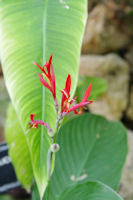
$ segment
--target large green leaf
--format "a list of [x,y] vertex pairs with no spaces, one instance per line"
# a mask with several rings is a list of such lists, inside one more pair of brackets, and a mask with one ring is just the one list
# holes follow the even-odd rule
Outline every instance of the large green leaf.
[[67,199],[76,200],[109,200],[122,200],[122,198],[115,192],[112,189],[105,185],[99,182],[86,182],[88,183],[80,184],[79,184],[75,186],[69,187],[64,191],[62,193],[59,197],[56,198],[56,200],[69,200]]
[[63,125],[60,130],[58,136],[57,141],[60,145],[60,151],[56,153],[55,169],[50,182],[50,199],[53,200],[56,196],[60,195],[63,190],[69,186],[73,186],[80,182],[84,182],[92,180],[97,180],[102,182],[110,186],[115,189],[117,189],[119,185],[121,172],[126,157],[127,151],[127,141],[126,130],[120,122],[110,122],[102,117],[91,114],[85,114],[81,116],[74,118]]
[[[91,181],[80,184],[80,183],[76,185],[70,186],[69,186],[55,199],[55,197],[54,196],[54,200],[68,200],[68,199],[75,200],[106,200],[122,200],[122,199],[116,192],[106,185],[98,181]],[[34,185],[32,192],[32,200],[39,200],[39,194],[36,185]],[[47,196],[45,195],[44,199],[46,200]],[[58,181],[57,179],[57,183],[58,185]]]
[[[55,198],[54,196],[54,200],[69,200],[67,199],[76,200],[122,200],[122,199],[116,192],[106,185],[98,181],[91,181],[80,184],[80,183],[76,185],[70,186],[69,186],[63,191],[62,191],[60,195]],[[32,196],[32,200],[39,200],[39,194],[36,185],[34,185]],[[44,199],[46,200],[47,197],[45,195]],[[58,181],[57,179],[57,183],[58,185]]]
[[[5,0],[7,1],[0,0],[0,52],[6,84],[12,101],[24,131],[27,129],[27,123],[29,120],[29,114],[34,113],[39,118],[50,123],[51,129],[55,127],[55,120],[56,115],[54,109],[52,95],[43,87],[41,85],[35,73],[40,71],[32,64],[33,60],[42,65],[49,57],[52,52],[53,56],[53,61],[55,72],[57,87],[57,99],[60,100],[60,89],[64,88],[64,84],[68,73],[70,73],[72,77],[72,95],[76,85],[78,73],[78,65],[81,45],[87,10],[87,0],[64,0]],[[27,139],[31,154],[31,158],[33,167],[33,170],[41,196],[42,196],[47,185],[46,170],[47,172],[46,165],[47,153],[49,148],[50,142],[47,135],[47,130],[42,127],[36,131],[32,131],[27,135]]]
[[15,171],[19,180],[21,183],[26,189],[30,190],[33,177],[33,175],[31,163],[30,154],[25,136],[24,137],[23,131],[21,127],[17,118],[16,113],[11,103],[8,109],[6,125],[6,137],[9,147],[9,153],[13,164],[15,168]]

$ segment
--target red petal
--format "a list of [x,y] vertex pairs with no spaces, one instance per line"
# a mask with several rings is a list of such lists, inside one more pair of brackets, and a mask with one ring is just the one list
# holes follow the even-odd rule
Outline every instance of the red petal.
[[85,106],[92,103],[94,101],[88,101],[84,102],[80,102],[80,103],[75,105],[71,108],[70,108],[69,112],[76,110],[81,107]]
[[47,128],[49,132],[53,132],[54,131],[50,128],[49,124],[44,122],[45,121],[39,120],[35,120],[35,128],[38,128],[38,125],[42,125],[46,127]]
[[61,114],[63,111],[64,107],[64,103],[68,98],[69,100],[70,95],[71,83],[71,77],[69,73],[66,80],[65,89],[61,90],[62,94],[61,105]]
[[44,72],[43,68],[40,68],[42,67],[35,62],[32,63],[37,66],[42,72]]
[[66,89],[62,89],[64,90],[60,90],[61,92],[66,98],[67,99],[71,96],[68,94]]
[[52,59],[53,55],[51,55],[49,59],[49,65],[51,65],[52,61]]
[[61,102],[61,112],[63,112],[64,107],[64,103],[67,98],[66,97],[63,93],[62,95]]
[[72,111],[77,115],[79,113],[75,110]]
[[82,102],[86,102],[90,94],[92,85],[91,83],[88,87],[82,100]]
[[69,73],[66,80],[65,90],[67,91],[68,97],[70,95],[71,83],[71,75]]
[[48,76],[44,69],[42,68],[41,67],[41,66],[34,62],[32,63],[35,64],[46,76],[47,78]]
[[40,81],[44,86],[45,87],[47,88],[52,92],[51,88],[48,84],[43,78],[42,75],[38,74],[36,75],[39,77]]
[[35,114],[31,114],[30,117],[31,122],[34,123],[35,121],[34,122],[34,118],[36,115]]
[[49,132],[53,132],[53,131],[50,127],[48,123],[46,123],[41,120],[34,120],[34,117],[37,115],[31,114],[30,116],[31,122],[29,122],[29,127],[25,134],[27,134],[30,130],[32,128],[37,129],[38,127],[38,125],[42,125],[46,127],[47,128]]
[[52,63],[52,59],[53,55],[51,55],[49,59],[49,60],[48,64],[47,61],[43,67],[46,67],[48,72],[48,76],[51,77],[50,70],[51,65]]
[[41,120],[35,120],[35,123],[38,125],[42,125],[47,126],[48,123],[46,123]]
[[70,104],[73,104],[73,102],[76,102],[77,96],[75,96],[72,100],[71,98]]
[[83,111],[83,108],[80,107],[80,110],[78,112],[75,110],[72,111],[77,115],[81,115]]
[[55,81],[55,77],[53,65],[52,66],[52,77],[51,75],[53,89],[53,96],[55,100],[56,97],[56,90]]

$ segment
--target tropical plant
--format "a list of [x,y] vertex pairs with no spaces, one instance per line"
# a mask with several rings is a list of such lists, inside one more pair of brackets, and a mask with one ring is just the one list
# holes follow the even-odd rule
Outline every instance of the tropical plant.
[[[120,122],[109,122],[102,117],[93,115],[88,113],[84,115],[67,120],[61,127],[62,120],[69,112],[73,111],[77,114],[81,114],[81,107],[93,102],[88,99],[91,89],[91,85],[87,86],[85,94],[80,103],[73,105],[76,99],[72,98],[75,91],[78,75],[78,66],[81,46],[87,10],[87,0],[70,0],[25,0],[27,1],[18,0],[6,1],[0,0],[0,52],[4,75],[9,94],[13,105],[9,107],[7,123],[6,124],[7,140],[10,147],[10,154],[18,177],[23,186],[29,190],[34,182],[33,193],[33,199],[43,199],[60,200],[71,199],[75,200],[80,199],[92,199],[96,200],[97,196],[103,199],[113,200],[122,199],[113,190],[118,189],[121,172],[126,156],[127,150],[126,131]],[[49,60],[49,56],[53,53],[53,61],[51,56]],[[42,70],[42,74],[35,75]],[[61,102],[61,109],[59,109],[59,102]],[[38,83],[38,76],[40,80],[41,84]],[[65,89],[61,91],[65,84]],[[30,121],[28,126],[29,116]],[[76,110],[80,108],[79,112]]]

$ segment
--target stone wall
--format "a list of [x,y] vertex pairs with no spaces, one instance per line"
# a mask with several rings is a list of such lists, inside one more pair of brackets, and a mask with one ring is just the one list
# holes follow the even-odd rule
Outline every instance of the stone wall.
[[[129,14],[132,12],[133,8],[131,5],[133,2],[129,0],[88,0],[88,15],[86,27],[83,40],[82,49],[82,53],[80,61],[80,70],[79,72],[81,76],[85,75],[92,76],[102,77],[107,80],[108,84],[108,88],[107,92],[103,95],[93,104],[89,105],[89,110],[93,113],[102,115],[110,120],[122,120],[128,128],[133,129],[133,28],[132,24],[133,20],[133,15]],[[133,169],[133,131],[128,130],[128,134],[129,150],[128,157],[123,172],[120,189],[120,193],[125,200],[133,200],[133,175],[132,177]]]
[[133,97],[132,79],[133,71],[133,31],[132,24],[133,18],[130,14],[132,10],[129,0],[118,1],[114,0],[110,0],[92,1],[88,0],[88,17],[82,45],[82,53],[80,61],[80,75],[88,74],[90,76],[97,76],[105,78],[108,82],[108,91],[94,104],[90,105],[90,109],[92,113],[100,114],[111,120],[133,120],[133,105],[132,101]]

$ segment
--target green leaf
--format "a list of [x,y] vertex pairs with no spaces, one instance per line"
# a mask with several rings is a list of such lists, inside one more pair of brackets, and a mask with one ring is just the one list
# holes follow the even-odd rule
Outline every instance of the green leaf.
[[12,105],[11,103],[8,109],[6,125],[6,137],[9,147],[9,153],[13,164],[15,168],[15,171],[17,175],[17,177],[21,183],[26,189],[30,190],[33,177],[30,155],[26,139],[23,133],[23,131],[21,127],[17,118],[16,113]]
[[97,180],[102,182],[108,185],[114,189],[118,188],[120,180],[121,172],[127,153],[127,139],[126,130],[120,122],[110,122],[102,117],[91,114],[84,114],[84,115],[74,118],[63,125],[60,130],[58,135],[57,142],[60,146],[60,151],[56,153],[55,165],[55,169],[50,182],[50,199],[52,200],[59,195],[69,186],[73,186],[80,182],[84,182],[92,180]]
[[107,186],[99,182],[86,182],[88,183],[80,184],[79,184],[75,186],[69,187],[64,191],[62,193],[59,197],[56,198],[56,200],[66,200],[70,199],[73,200],[104,200],[122,200],[122,199],[117,193]]
[[0,195],[0,200],[13,200],[11,196],[7,195]]
[[78,80],[78,85],[76,91],[76,95],[78,98],[77,100],[80,102],[82,99],[86,90],[90,83],[92,83],[92,88],[91,93],[89,99],[91,100],[95,100],[103,94],[105,93],[108,87],[108,84],[106,80],[102,78],[96,77],[86,76],[84,77],[80,77],[79,82]]
[[129,16],[133,16],[133,10],[131,10],[128,14]]
[[[59,104],[61,95],[59,90],[64,88],[65,80],[69,72],[72,77],[72,88],[71,93],[73,94],[75,89],[78,75],[78,68],[81,44],[87,12],[87,0],[78,1],[76,0],[69,1],[69,0],[16,0],[8,0],[4,1],[0,0],[0,52],[4,75],[10,96],[24,131],[26,131],[30,114],[32,113],[36,114],[37,119],[41,119],[50,124],[51,128],[55,129],[56,115],[53,104],[52,96],[49,91],[42,86],[36,75],[37,72],[41,72],[31,63],[34,61],[41,65],[48,61],[50,54],[53,54],[53,63],[55,72],[57,91],[57,97]],[[46,128],[42,127],[37,130],[32,130],[27,136],[26,135],[30,151],[34,175],[41,195],[42,196],[47,185],[47,171],[46,167],[47,153],[51,142],[48,137]]]
[[36,183],[34,182],[32,189],[32,200],[40,200],[39,195],[38,189]]

